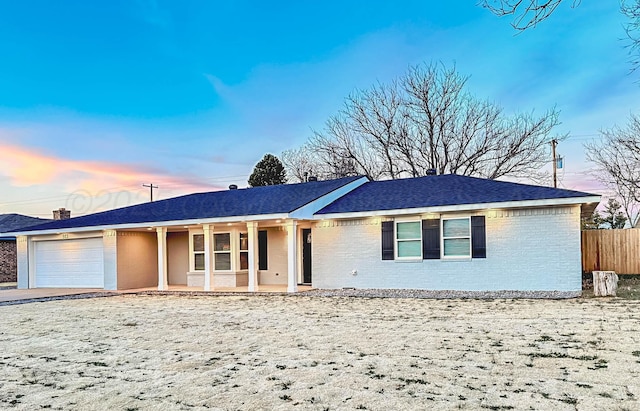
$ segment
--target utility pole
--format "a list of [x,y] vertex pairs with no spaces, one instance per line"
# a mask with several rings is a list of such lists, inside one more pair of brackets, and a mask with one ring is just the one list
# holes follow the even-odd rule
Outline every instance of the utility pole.
[[553,187],[557,189],[557,169],[556,148],[557,142],[556,138],[551,140],[552,149],[552,153],[553,173]]
[[157,190],[158,186],[153,185],[153,183],[149,183],[151,184],[144,184],[141,186],[150,188],[150,201],[153,202],[153,189],[156,188]]

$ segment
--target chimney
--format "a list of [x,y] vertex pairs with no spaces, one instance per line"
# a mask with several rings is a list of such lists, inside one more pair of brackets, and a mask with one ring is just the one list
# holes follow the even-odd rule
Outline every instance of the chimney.
[[63,220],[70,219],[71,217],[71,212],[70,210],[66,210],[66,208],[61,208],[57,210],[53,210],[53,219],[56,220]]

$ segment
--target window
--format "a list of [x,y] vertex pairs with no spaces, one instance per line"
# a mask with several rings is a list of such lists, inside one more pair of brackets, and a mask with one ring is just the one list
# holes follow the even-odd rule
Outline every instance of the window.
[[219,271],[231,270],[231,248],[230,233],[222,233],[218,234],[214,234],[214,270]]
[[449,219],[442,219],[442,254],[443,258],[454,258],[471,257],[471,239],[470,218],[453,218]]
[[485,216],[478,216],[437,219],[427,219],[420,221],[382,221],[381,226],[381,242],[382,260],[392,260],[397,259],[404,260],[421,258],[427,260],[472,258],[474,259],[487,258],[487,234],[485,222]]
[[248,233],[240,233],[239,241],[240,259],[240,270],[248,270]]
[[422,242],[421,221],[412,221],[410,222],[396,222],[396,258],[401,259],[409,259],[422,258]]
[[193,245],[194,267],[194,271],[203,271],[205,268],[204,237],[204,234],[193,234]]

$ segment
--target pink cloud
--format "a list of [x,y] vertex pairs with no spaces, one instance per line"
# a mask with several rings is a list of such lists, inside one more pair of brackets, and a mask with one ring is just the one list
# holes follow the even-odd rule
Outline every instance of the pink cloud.
[[95,192],[138,185],[151,182],[190,191],[216,190],[221,188],[203,183],[194,178],[169,175],[166,171],[143,166],[112,162],[77,160],[58,157],[29,148],[16,145],[4,144],[0,142],[0,162],[4,165],[0,171],[9,177],[11,185],[25,187],[29,186],[53,184],[58,185],[62,184],[66,189],[82,189],[91,192]]

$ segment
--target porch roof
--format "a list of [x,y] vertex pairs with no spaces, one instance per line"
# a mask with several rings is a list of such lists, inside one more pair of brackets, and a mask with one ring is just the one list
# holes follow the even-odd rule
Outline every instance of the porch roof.
[[96,213],[64,220],[58,220],[34,226],[20,231],[25,233],[88,227],[100,227],[133,224],[159,223],[173,221],[186,221],[203,219],[281,214],[288,214],[363,177],[346,177],[341,179],[230,190],[193,194]]

